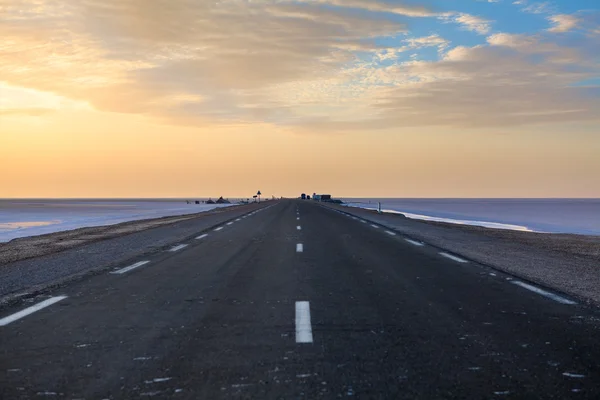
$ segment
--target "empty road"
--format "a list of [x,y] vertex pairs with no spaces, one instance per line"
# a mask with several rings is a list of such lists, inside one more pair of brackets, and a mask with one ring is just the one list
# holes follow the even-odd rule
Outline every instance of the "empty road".
[[581,305],[569,298],[403,236],[371,223],[308,201],[285,200],[199,233],[197,237],[75,282],[0,310],[0,399],[42,398],[101,399],[175,398],[180,399],[255,398],[294,399],[304,398],[421,399],[600,399],[600,347],[597,310]]

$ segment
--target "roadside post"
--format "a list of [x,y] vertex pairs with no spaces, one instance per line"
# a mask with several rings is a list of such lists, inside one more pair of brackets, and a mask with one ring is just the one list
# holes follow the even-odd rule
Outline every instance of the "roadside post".
[[378,202],[378,212],[380,215],[382,211],[381,210],[381,202]]

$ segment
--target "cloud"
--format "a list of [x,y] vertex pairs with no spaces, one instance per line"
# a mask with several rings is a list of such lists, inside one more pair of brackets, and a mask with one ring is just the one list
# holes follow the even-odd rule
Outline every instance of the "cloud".
[[429,17],[437,15],[428,8],[423,6],[412,6],[395,3],[393,4],[376,0],[300,0],[309,3],[314,3],[327,4],[336,6],[362,9],[377,12],[383,12],[414,17]]
[[50,114],[57,111],[55,109],[41,108],[25,108],[13,109],[9,108],[3,109],[5,108],[0,108],[0,116],[33,116],[35,117]]
[[551,13],[555,11],[555,7],[549,2],[535,2],[528,5],[528,1],[516,2],[512,4],[522,4],[527,6],[521,10],[527,13],[540,14]]
[[450,42],[436,34],[430,36],[410,38],[406,40],[407,43],[411,49],[424,47],[428,47],[432,46],[434,47],[438,47],[442,50],[448,46]]
[[[324,131],[422,125],[441,125],[457,127],[528,124],[560,120],[590,120],[600,115],[596,98],[574,84],[598,75],[598,67],[593,61],[596,38],[587,38],[568,48],[550,41],[551,34],[527,35],[494,34],[482,46],[457,46],[451,49],[449,40],[438,35],[411,36],[406,17],[450,21],[479,34],[489,34],[491,21],[465,13],[444,12],[371,0],[253,1],[229,0],[155,0],[149,3],[138,0],[84,0],[68,3],[58,0],[15,0],[0,8],[0,78],[12,86],[35,89],[85,103],[99,110],[144,115],[167,123],[195,125],[257,123]],[[440,59],[427,62],[411,59],[411,53],[427,48],[438,49]],[[596,26],[593,18],[587,18],[590,33]]]
[[537,44],[538,42],[534,37],[525,35],[515,34],[500,33],[489,36],[487,39],[488,43],[494,46],[503,46],[515,48],[530,46]]
[[[289,82],[334,76],[341,67],[355,58],[354,49],[377,49],[371,38],[400,34],[406,30],[403,24],[381,15],[356,15],[344,9],[330,10],[318,4],[296,4],[275,2],[253,3],[248,2],[183,0],[177,2],[158,0],[149,3],[132,0],[84,0],[66,9],[62,9],[59,2],[22,2],[1,11],[3,22],[0,32],[5,41],[0,67],[0,76],[18,86],[32,87],[79,99],[86,99],[97,108],[110,111],[152,114],[161,112],[160,102],[169,98],[170,110],[178,117],[185,111],[201,117],[221,119],[251,119],[246,102],[257,102],[262,89]],[[184,101],[176,112],[172,99],[181,94],[190,94],[204,97],[204,102]]]
[[552,22],[555,25],[548,31],[557,33],[568,32],[578,26],[579,20],[578,18],[572,15],[562,14],[558,14],[560,15],[555,15],[548,17],[548,20]]
[[464,29],[475,32],[479,34],[487,34],[491,29],[491,21],[479,17],[464,13],[446,13],[440,17],[442,20],[454,22],[462,26]]
[[368,98],[370,112],[364,112],[370,117],[360,121],[344,121],[334,117],[323,117],[306,124],[311,130],[359,130],[413,126],[440,126],[458,128],[478,128],[503,127],[573,121],[600,121],[600,102],[597,89],[577,86],[573,84],[597,76],[600,71],[592,56],[548,42],[545,38],[522,35],[497,34],[488,39],[490,44],[471,47],[459,46],[449,51],[443,60],[426,62],[422,61],[407,62],[386,70],[387,80],[394,85],[381,85],[362,99]]

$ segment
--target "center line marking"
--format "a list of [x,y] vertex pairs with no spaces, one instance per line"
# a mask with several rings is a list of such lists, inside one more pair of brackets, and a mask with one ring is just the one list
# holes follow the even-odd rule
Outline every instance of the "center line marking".
[[219,231],[223,229],[223,227],[217,227],[219,228],[215,228],[214,231]]
[[370,225],[374,228],[377,228],[378,230],[379,226],[372,224]]
[[238,222],[242,220],[241,219],[239,218],[234,221]]
[[296,252],[301,253],[303,252],[303,245],[302,243],[298,243],[296,246]]
[[4,318],[0,319],[0,326],[5,326],[9,324],[33,313],[56,303],[68,297],[66,296],[58,296],[56,297],[52,297],[37,304],[20,311]]
[[385,231],[388,235],[395,236],[396,236],[396,233],[395,233],[391,231],[387,230]]
[[468,261],[453,255],[449,254],[445,252],[440,252],[439,254],[447,258],[460,263],[468,263]]
[[301,226],[297,226],[297,230],[301,230]]
[[361,221],[361,222],[366,224],[367,222],[368,221],[362,220]]
[[295,316],[296,338],[296,343],[313,343],[313,339],[311,323],[310,310],[310,306],[308,301],[299,301],[295,303]]
[[570,305],[574,305],[578,303],[571,300],[565,298],[556,294],[546,291],[542,289],[526,283],[519,281],[512,281],[512,283],[531,291],[550,299],[562,304]]
[[180,250],[188,246],[187,244],[181,244],[176,246],[175,246],[170,249],[169,248],[169,252],[175,252]]
[[225,225],[232,225],[233,223],[234,222],[229,222]]
[[411,244],[415,245],[416,246],[424,246],[424,244],[420,242],[409,239],[407,239],[405,238],[404,240]]
[[115,271],[111,271],[110,273],[113,274],[122,274],[128,272],[132,270],[140,267],[149,263],[151,261],[141,261],[129,266]]
[[195,239],[199,240],[204,238],[208,236],[208,234],[205,234],[201,235],[195,238]]

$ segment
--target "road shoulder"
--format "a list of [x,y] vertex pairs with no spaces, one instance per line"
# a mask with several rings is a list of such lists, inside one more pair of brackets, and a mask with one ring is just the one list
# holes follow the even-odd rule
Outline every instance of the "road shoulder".
[[432,223],[408,219],[401,215],[387,214],[359,208],[320,204],[324,206],[342,211],[380,225],[413,239],[417,240],[533,282],[573,296],[585,302],[600,305],[600,277],[597,270],[600,265],[600,242],[597,237],[582,235],[571,235],[508,231],[488,228],[464,226],[444,223]]

